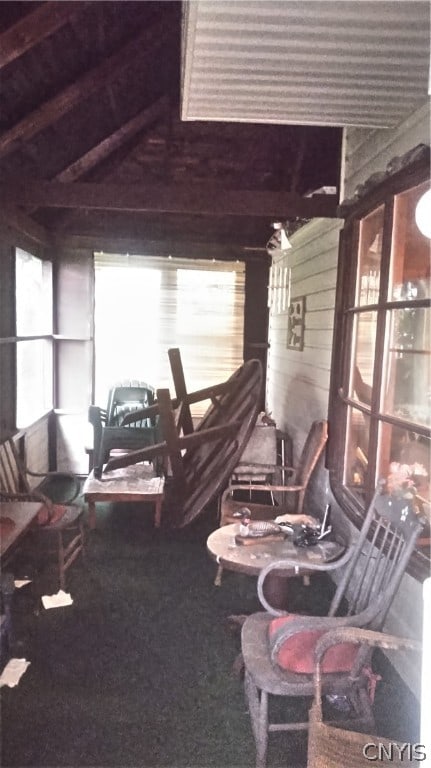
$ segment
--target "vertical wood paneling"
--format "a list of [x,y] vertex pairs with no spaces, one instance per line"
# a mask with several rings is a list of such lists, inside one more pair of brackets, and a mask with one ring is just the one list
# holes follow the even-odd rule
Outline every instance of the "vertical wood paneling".
[[[287,349],[288,306],[284,312],[276,311],[280,304],[275,295],[271,303],[269,322],[269,343],[267,383],[267,407],[279,427],[288,432],[292,440],[294,463],[297,460],[312,422],[327,417],[335,295],[339,232],[343,221],[318,219],[309,223],[291,237],[292,250],[273,255],[273,267],[289,267],[291,277],[290,294],[292,298],[302,295],[306,297],[304,344],[303,351]],[[327,492],[327,477],[322,458],[312,478],[306,500],[307,507],[310,511],[322,509],[322,500]]]
[[288,430],[292,437],[294,446],[294,455],[298,454],[312,421],[319,418],[326,418],[328,394],[338,249],[338,237],[342,221],[318,219],[306,225],[291,238],[292,249],[283,253],[277,253],[273,258],[273,266],[289,267],[291,271],[290,297],[306,295],[304,348],[302,352],[286,348],[288,318],[288,311],[277,313],[277,305],[271,305],[269,324],[269,357],[267,391],[267,406],[280,428]]

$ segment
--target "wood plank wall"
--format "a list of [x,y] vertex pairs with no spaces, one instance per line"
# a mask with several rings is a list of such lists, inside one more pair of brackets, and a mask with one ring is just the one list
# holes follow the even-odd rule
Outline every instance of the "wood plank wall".
[[[290,269],[290,297],[305,296],[305,316],[304,347],[302,351],[287,349],[288,310],[287,301],[280,300],[277,289],[272,290],[269,323],[269,341],[266,401],[268,410],[276,421],[278,427],[288,432],[292,439],[294,461],[297,460],[312,422],[317,419],[327,418],[335,296],[339,232],[342,226],[342,220],[314,219],[291,237],[292,249],[273,255],[273,269]],[[311,483],[308,504],[312,506],[321,507],[321,499],[327,488],[327,477],[321,461]],[[282,291],[289,290],[287,285]]]

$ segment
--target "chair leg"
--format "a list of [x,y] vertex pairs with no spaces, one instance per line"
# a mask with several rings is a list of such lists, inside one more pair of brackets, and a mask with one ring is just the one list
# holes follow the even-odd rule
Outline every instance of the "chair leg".
[[256,768],[266,768],[266,761],[268,742],[268,693],[265,691],[261,691],[260,697],[259,728],[256,761]]
[[266,762],[268,742],[268,693],[265,691],[259,691],[253,682],[247,670],[245,670],[244,681],[245,692],[248,704],[253,733],[256,745],[256,768],[266,768]]
[[61,590],[65,591],[65,567],[64,546],[63,539],[61,530],[58,533],[58,554],[59,576],[59,581]]
[[223,571],[223,567],[220,565],[219,564],[214,582],[214,585],[217,586],[221,586],[221,582]]
[[87,553],[86,546],[85,533],[84,524],[82,519],[80,519],[78,524],[81,538],[81,556],[84,561],[88,560],[87,559]]

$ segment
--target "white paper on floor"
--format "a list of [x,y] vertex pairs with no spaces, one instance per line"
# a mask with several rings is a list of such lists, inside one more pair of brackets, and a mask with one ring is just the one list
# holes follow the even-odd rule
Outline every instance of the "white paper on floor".
[[23,579],[21,580],[15,580],[14,583],[15,588],[21,588],[30,583],[31,583],[31,580],[29,579]]
[[4,685],[11,687],[15,687],[18,683],[21,677],[29,665],[31,663],[22,658],[12,658],[6,665],[0,677],[0,687]]
[[41,597],[44,608],[48,609],[53,608],[61,607],[71,605],[73,601],[70,594],[63,591],[64,590],[59,590],[57,594],[51,595],[45,595]]

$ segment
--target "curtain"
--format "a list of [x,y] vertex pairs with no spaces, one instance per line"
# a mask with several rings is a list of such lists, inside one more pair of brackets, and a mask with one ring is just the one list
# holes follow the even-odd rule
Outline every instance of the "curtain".
[[[99,253],[95,253],[95,381],[96,403],[105,407],[109,388],[120,381],[142,381],[156,388],[169,388],[173,398],[174,392],[167,352],[170,347],[180,348],[187,388],[189,392],[226,380],[243,361],[244,286],[245,274],[243,263]],[[198,403],[192,407],[192,416],[201,417],[209,403]]]

